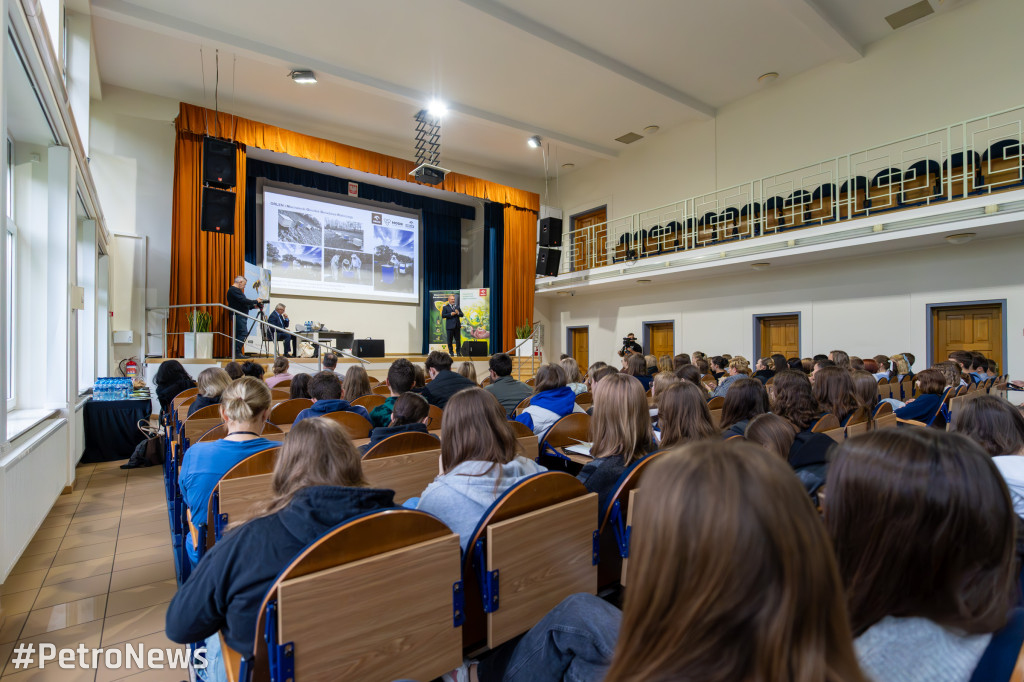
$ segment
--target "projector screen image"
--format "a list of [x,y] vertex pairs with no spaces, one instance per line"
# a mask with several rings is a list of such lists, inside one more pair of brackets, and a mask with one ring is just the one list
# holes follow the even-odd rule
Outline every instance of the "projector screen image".
[[266,188],[263,193],[264,267],[272,271],[272,294],[301,295],[392,301],[415,302],[419,301],[419,254],[420,220],[416,214],[381,209],[285,190]]

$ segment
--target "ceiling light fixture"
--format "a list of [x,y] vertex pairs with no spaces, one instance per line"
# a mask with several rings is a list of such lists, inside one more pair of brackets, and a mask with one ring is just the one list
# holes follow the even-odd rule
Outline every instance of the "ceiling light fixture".
[[651,283],[652,279],[638,279],[636,284],[647,284]]
[[432,99],[427,106],[427,112],[431,117],[439,119],[446,115],[448,111],[446,104],[442,101],[437,99]]
[[761,84],[766,84],[774,81],[778,79],[779,75],[777,72],[768,72],[758,77],[757,81]]
[[751,268],[757,271],[762,271],[767,269],[771,266],[769,262],[756,262],[751,264]]
[[561,165],[561,169],[567,170],[571,169],[575,167],[574,163],[569,162]]
[[318,82],[313,70],[292,70],[289,74],[289,76],[295,83],[302,84],[315,84]]
[[660,126],[656,125],[650,125],[643,128],[643,133],[648,136],[656,134],[660,130]]
[[958,245],[962,245],[968,243],[973,240],[977,233],[968,233],[962,233],[945,236],[945,240],[951,244]]
[[534,148],[539,148],[542,142],[542,138],[538,135],[533,135],[528,139],[527,143],[529,147]]

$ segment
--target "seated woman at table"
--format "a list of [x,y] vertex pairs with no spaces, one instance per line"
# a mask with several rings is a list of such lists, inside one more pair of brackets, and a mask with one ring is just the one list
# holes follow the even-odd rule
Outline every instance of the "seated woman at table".
[[429,403],[420,395],[410,392],[406,392],[397,397],[393,405],[390,421],[388,426],[374,428],[370,433],[370,442],[361,447],[361,452],[364,453],[379,442],[391,436],[409,432],[428,433],[429,415]]
[[227,680],[217,631],[231,648],[250,658],[261,602],[277,576],[302,549],[334,527],[352,517],[394,506],[392,490],[370,488],[364,479],[358,454],[341,425],[326,419],[310,419],[296,425],[286,437],[275,465],[270,497],[250,520],[228,531],[205,556],[171,601],[166,618],[166,636],[173,641],[187,643],[206,641],[207,670],[196,672],[205,680]]
[[435,515],[460,536],[460,543],[464,551],[477,524],[490,505],[506,490],[527,476],[546,471],[544,467],[518,453],[520,449],[504,410],[493,395],[478,386],[458,391],[445,406],[441,432],[440,475],[422,492],[416,508]]
[[222,393],[229,386],[232,381],[227,372],[218,367],[204,369],[199,375],[197,381],[199,392],[198,396],[189,407],[188,416],[202,408],[220,403]]
[[153,380],[156,387],[156,394],[159,402],[161,415],[169,409],[171,402],[175,396],[184,391],[196,387],[195,383],[179,361],[175,360],[165,360],[159,367]]
[[[265,383],[253,377],[244,377],[231,383],[223,392],[220,405],[221,416],[226,423],[228,434],[221,440],[197,443],[185,450],[179,477],[179,486],[193,525],[206,524],[208,499],[222,476],[237,464],[251,455],[279,444],[260,437],[271,408],[271,393]],[[199,561],[197,545],[190,539],[185,538],[188,553],[193,566]]]

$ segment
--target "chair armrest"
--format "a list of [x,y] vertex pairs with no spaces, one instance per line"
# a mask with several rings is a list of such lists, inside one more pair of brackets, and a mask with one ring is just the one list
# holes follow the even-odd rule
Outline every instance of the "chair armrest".
[[926,423],[917,420],[897,418],[897,424],[904,424],[916,426],[927,427]]

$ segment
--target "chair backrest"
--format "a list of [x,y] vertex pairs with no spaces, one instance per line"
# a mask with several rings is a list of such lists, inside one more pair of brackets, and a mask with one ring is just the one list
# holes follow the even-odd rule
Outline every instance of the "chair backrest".
[[718,396],[710,399],[707,404],[709,410],[719,410],[723,408],[724,404],[724,396]]
[[276,386],[270,389],[272,401],[281,400],[290,400],[290,390],[282,390]]
[[893,396],[890,386],[889,380],[884,378],[879,378],[877,384],[877,388],[879,399],[882,400],[896,397],[898,400],[898,396]]
[[386,397],[390,395],[391,391],[390,387],[386,385],[377,386],[372,389],[372,393],[376,395],[380,395]]
[[[466,603],[466,620],[463,631],[463,643],[467,648],[484,641],[490,649],[526,631],[565,597],[578,592],[595,593],[597,585],[593,541],[596,528],[597,495],[588,492],[581,482],[564,472],[545,472],[525,478],[504,492],[486,512],[470,537],[463,562]],[[497,580],[507,587],[499,595]]]
[[[228,433],[226,424],[220,423],[209,429],[193,442],[208,442],[224,438]],[[270,422],[266,422],[261,435],[265,437],[278,434],[282,434],[285,432],[279,426]]]
[[513,432],[517,439],[534,435],[532,430],[527,426],[521,422],[510,420],[508,425],[512,428]]
[[188,421],[193,419],[198,420],[216,418],[220,418],[220,404],[215,404],[203,407],[199,409],[191,415],[188,416],[184,423],[187,425]]
[[369,412],[381,405],[386,401],[386,397],[378,395],[373,394],[360,397],[350,402],[352,405],[361,406],[365,408]]
[[[633,524],[635,504],[639,489],[635,489],[629,491],[626,515],[626,527],[628,535],[631,537],[631,531]],[[621,573],[619,582],[624,588],[627,584],[629,556],[622,558]],[[743,438],[742,436],[736,435],[725,440],[731,440],[735,438]]]
[[257,504],[269,499],[272,476],[281,447],[274,447],[256,453],[241,461],[224,474],[212,492],[208,501],[206,525],[207,529],[206,548],[212,547],[228,523],[244,522],[250,519]]
[[443,414],[442,408],[431,404],[428,411],[429,422],[427,426],[428,431],[440,431],[442,426]]
[[199,395],[197,394],[185,398],[179,403],[176,411],[178,420],[183,422],[188,416],[188,411]]
[[600,540],[598,580],[599,590],[621,581],[622,559],[629,556],[629,542],[628,535],[625,531],[630,492],[638,488],[645,469],[658,457],[660,453],[654,453],[634,463],[621,475],[607,501],[607,506],[599,511],[599,524]]
[[353,440],[368,438],[373,425],[367,419],[356,413],[347,411],[337,411],[323,414],[322,417],[327,418],[340,424],[346,431],[350,439]]
[[[462,664],[462,649],[459,628],[459,539],[440,520],[421,511],[391,509],[363,515],[340,525],[309,546],[282,571],[269,590],[261,608],[254,641],[253,682],[269,681],[271,661],[291,663],[295,668],[278,679],[389,680],[407,678],[426,680],[436,678]],[[386,586],[386,590],[366,589],[370,584]]]
[[585,413],[570,413],[556,421],[543,435],[540,440],[542,444],[546,444],[554,448],[558,448],[576,444],[580,441],[589,442],[589,437],[591,417]]
[[531,387],[535,387],[535,377],[532,377],[523,382],[527,385]]
[[812,433],[825,433],[834,429],[841,428],[837,417],[831,413],[827,413],[819,418],[812,427]]
[[402,503],[410,498],[420,496],[424,490],[439,475],[440,445],[435,441],[433,449],[376,457],[362,461],[363,475],[372,487],[394,490],[396,503]]
[[845,437],[849,437],[866,432],[869,428],[871,415],[868,406],[862,406],[855,411],[849,418],[845,427]]
[[[208,408],[203,408],[182,423],[182,427],[179,431],[179,437],[187,440],[189,444],[198,442],[201,437],[213,428],[224,423],[220,417],[219,413],[211,417],[198,417],[199,413]],[[184,446],[183,441],[180,445]]]
[[593,402],[593,395],[588,391],[584,392],[576,395],[575,400],[576,404],[583,406],[587,405],[591,405]]
[[898,419],[894,413],[893,406],[889,403],[881,403],[876,407],[873,419],[873,429],[894,428],[898,426]]
[[312,399],[300,398],[286,400],[276,405],[272,409],[267,420],[278,425],[284,424],[291,425],[302,410],[310,408],[313,404]]
[[292,382],[292,378],[290,378],[275,383],[274,387],[278,389],[283,389],[287,388],[290,389]]
[[172,413],[176,412],[178,408],[184,400],[190,397],[197,396],[199,391],[198,387],[194,387],[182,391],[173,398],[170,405]]
[[371,386],[372,385],[378,385],[383,382],[381,382],[378,378],[371,376],[368,375],[368,380]]
[[421,451],[438,449],[440,441],[435,435],[416,432],[408,432],[392,435],[382,440],[368,450],[362,457],[364,461],[383,457],[387,457]]
[[520,401],[517,405],[513,410],[513,415],[516,416],[520,415],[530,404],[531,398],[533,396],[528,396]]
[[[906,401],[915,396],[916,391],[914,378],[910,376],[905,376],[900,383],[900,387],[902,394],[902,400]],[[895,388],[893,398],[898,398],[895,394]]]

